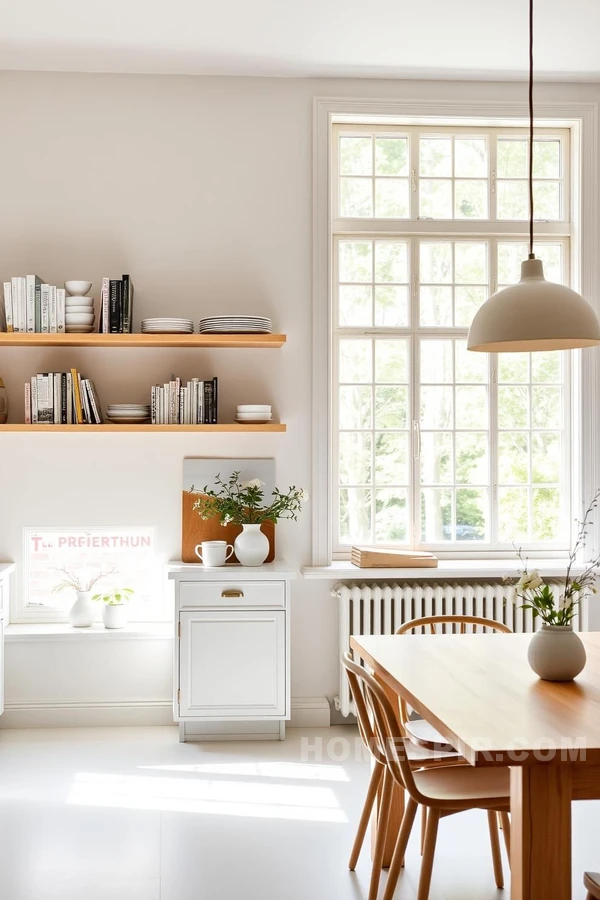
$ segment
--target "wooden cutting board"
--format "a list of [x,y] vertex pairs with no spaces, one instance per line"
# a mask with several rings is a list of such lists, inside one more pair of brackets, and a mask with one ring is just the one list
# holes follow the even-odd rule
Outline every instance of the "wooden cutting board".
[[[194,563],[201,563],[195,552],[195,547],[203,541],[224,540],[231,545],[242,530],[241,525],[232,525],[222,526],[217,518],[205,520],[194,510],[193,506],[199,495],[188,491],[182,491],[182,535],[181,558],[183,562]],[[272,562],[275,558],[275,526],[271,523],[264,523],[260,528],[269,541],[270,549],[266,562]],[[234,553],[228,562],[233,563],[239,562]]]

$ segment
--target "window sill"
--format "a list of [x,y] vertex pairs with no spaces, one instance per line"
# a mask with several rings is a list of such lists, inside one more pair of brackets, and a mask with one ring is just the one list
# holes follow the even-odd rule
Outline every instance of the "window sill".
[[173,640],[173,623],[167,622],[160,623],[132,623],[121,629],[107,629],[99,623],[87,628],[75,628],[66,623],[36,624],[31,623],[13,624],[8,625],[5,630],[5,642],[69,641],[83,641],[96,640],[100,641],[123,640],[155,640],[160,639]]
[[[347,561],[336,561],[330,565],[313,567],[308,566],[301,568],[304,579],[321,580],[351,579],[364,580],[384,579],[403,580],[422,580],[434,581],[450,578],[489,578],[500,579],[507,575],[516,575],[521,565],[517,559],[482,559],[480,560],[439,560],[438,568],[360,568]],[[560,577],[566,574],[567,560],[535,560],[529,559],[529,569],[536,568],[542,577]],[[572,566],[572,574],[581,574],[587,566],[583,563]]]

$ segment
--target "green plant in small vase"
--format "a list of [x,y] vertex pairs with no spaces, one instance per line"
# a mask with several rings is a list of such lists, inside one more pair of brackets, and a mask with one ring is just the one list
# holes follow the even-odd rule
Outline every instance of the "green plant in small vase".
[[222,526],[233,524],[242,526],[242,532],[235,540],[234,545],[236,557],[242,565],[255,566],[261,565],[269,554],[269,543],[267,537],[261,532],[261,524],[267,522],[273,523],[285,519],[296,520],[304,502],[309,499],[308,493],[303,489],[292,486],[284,494],[277,488],[273,489],[270,500],[266,500],[263,491],[264,483],[257,478],[241,483],[239,472],[233,472],[227,481],[223,481],[218,474],[215,480],[216,491],[205,486],[193,507],[204,520],[218,518]]
[[103,603],[102,613],[104,626],[108,629],[116,629],[124,627],[127,623],[125,603],[129,601],[134,593],[134,590],[130,588],[112,588],[103,594],[97,594],[92,597],[92,601],[98,601]]

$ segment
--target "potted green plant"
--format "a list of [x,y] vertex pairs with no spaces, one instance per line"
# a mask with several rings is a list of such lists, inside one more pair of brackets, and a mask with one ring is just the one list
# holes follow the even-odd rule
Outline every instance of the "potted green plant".
[[301,511],[302,503],[308,500],[308,493],[303,489],[291,485],[286,493],[282,493],[276,487],[272,492],[270,500],[266,502],[263,491],[264,483],[257,478],[244,482],[240,482],[240,472],[233,472],[228,481],[223,481],[218,474],[215,480],[216,490],[209,489],[207,485],[193,507],[203,519],[218,518],[223,526],[230,524],[242,525],[242,533],[236,537],[234,544],[235,554],[240,564],[248,566],[260,566],[269,554],[269,540],[261,530],[261,524],[267,522],[275,523],[283,519],[297,520],[297,514]]
[[102,612],[103,622],[106,629],[118,629],[126,626],[127,622],[125,603],[130,600],[135,590],[128,588],[112,588],[103,594],[95,594],[92,598],[93,601],[100,601],[103,605]]
[[583,572],[575,577],[571,572],[580,552],[584,547],[588,528],[591,524],[593,511],[597,508],[600,495],[599,489],[590,503],[582,521],[578,521],[578,537],[570,554],[565,577],[557,596],[551,585],[546,584],[536,569],[529,571],[527,561],[519,548],[516,552],[522,566],[514,590],[515,596],[522,601],[521,608],[531,610],[534,620],[539,618],[542,624],[531,640],[528,650],[528,660],[532,670],[544,680],[557,681],[569,681],[576,677],[584,668],[586,661],[585,649],[578,635],[573,631],[572,622],[581,601],[590,593],[597,593],[596,574],[600,564],[600,554],[588,562]]
[[66,589],[73,589],[76,593],[76,600],[69,612],[69,623],[74,627],[89,627],[93,625],[96,617],[96,609],[92,602],[91,591],[93,586],[102,579],[114,573],[114,569],[107,571],[100,571],[94,576],[87,578],[80,575],[76,575],[65,568],[60,568],[56,570],[62,573],[63,579],[51,589],[53,593],[58,593]]

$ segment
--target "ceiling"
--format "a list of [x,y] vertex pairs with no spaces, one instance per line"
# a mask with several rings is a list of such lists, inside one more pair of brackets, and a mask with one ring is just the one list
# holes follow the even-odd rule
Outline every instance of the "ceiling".
[[[0,7],[0,69],[101,72],[281,76],[521,79],[525,72],[527,57],[527,0],[311,0],[82,0],[2,0]],[[540,77],[564,80],[600,81],[600,0],[536,0],[536,68]]]

